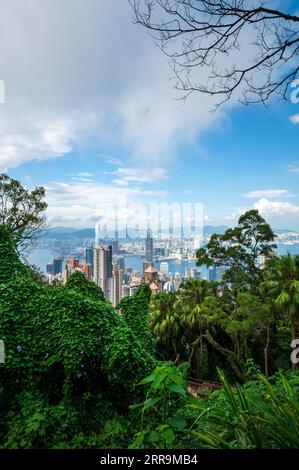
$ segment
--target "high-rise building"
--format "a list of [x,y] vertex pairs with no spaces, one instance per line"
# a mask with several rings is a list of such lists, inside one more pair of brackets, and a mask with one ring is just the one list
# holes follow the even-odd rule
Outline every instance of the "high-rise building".
[[82,271],[85,275],[87,279],[92,280],[92,265],[90,263],[86,263],[82,265]]
[[53,274],[56,275],[61,274],[62,272],[62,261],[63,261],[62,257],[56,257],[53,261]]
[[113,240],[112,243],[112,254],[114,255],[118,255],[119,253],[119,245],[118,240]]
[[101,287],[104,293],[105,297],[109,300],[111,293],[111,284],[112,272],[112,246],[101,246],[94,249],[94,273],[93,278],[95,283]]
[[163,290],[167,292],[174,292],[175,290],[175,289],[173,281],[167,281],[164,285]]
[[182,277],[180,273],[178,272],[176,272],[173,279],[174,287],[175,290],[178,290],[180,288],[182,281]]
[[190,269],[190,277],[193,278],[200,279],[202,276],[202,270],[199,268],[195,267]]
[[216,266],[213,266],[209,267],[209,281],[212,282],[216,282],[217,280],[217,271]]
[[122,297],[123,279],[123,270],[118,267],[117,264],[113,264],[112,272],[112,276],[113,276],[110,281],[111,286],[110,289],[110,299],[109,299],[114,307],[119,304],[120,301]]
[[185,270],[185,276],[186,280],[190,279],[191,277],[191,271],[189,267],[188,266]]
[[161,262],[160,265],[160,272],[166,275],[167,274],[169,273],[169,264],[166,262]]
[[86,264],[90,264],[91,266],[92,275],[93,275],[94,267],[94,249],[92,248],[86,248],[85,255],[85,260]]
[[54,268],[53,263],[48,263],[46,266],[46,273],[52,275],[54,274]]
[[146,262],[153,263],[153,238],[151,229],[148,229],[147,231],[146,244]]
[[71,257],[73,258],[68,258],[66,264],[68,271],[74,271],[77,266],[78,268],[80,263],[78,258],[75,258]]
[[125,261],[124,256],[117,256],[115,261],[119,268],[124,270],[125,272]]

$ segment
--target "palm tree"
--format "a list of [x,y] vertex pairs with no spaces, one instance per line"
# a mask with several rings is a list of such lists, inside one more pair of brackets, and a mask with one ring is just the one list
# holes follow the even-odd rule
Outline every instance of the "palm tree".
[[[293,256],[289,254],[280,258],[276,258],[269,271],[269,279],[272,292],[273,292],[275,304],[278,310],[286,316],[286,318],[290,325],[291,337],[292,341],[296,339],[297,335],[297,323],[299,316],[299,255]],[[296,370],[296,364],[292,362],[292,370]]]
[[206,316],[202,310],[202,304],[207,297],[211,296],[215,290],[214,285],[205,280],[197,279],[190,279],[182,285],[180,290],[174,307],[179,316],[186,340],[187,344],[191,344],[191,352],[189,358],[189,362],[193,361],[195,366],[196,376],[201,377],[203,370],[203,335],[206,330]]
[[173,307],[176,299],[176,294],[174,293],[161,292],[152,298],[150,305],[149,316],[149,325],[157,339],[158,342],[161,342],[171,346],[177,359],[178,355],[177,339],[180,328],[179,318]]

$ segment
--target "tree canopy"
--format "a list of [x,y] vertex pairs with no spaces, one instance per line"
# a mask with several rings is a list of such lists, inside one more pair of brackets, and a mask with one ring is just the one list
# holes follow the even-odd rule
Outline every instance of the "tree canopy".
[[197,264],[202,265],[224,267],[228,268],[232,272],[242,274],[252,279],[256,278],[260,281],[263,275],[260,265],[264,264],[261,259],[262,256],[265,260],[268,258],[273,257],[276,246],[274,242],[276,236],[269,225],[262,217],[257,210],[251,210],[240,216],[237,226],[226,231],[223,235],[217,234],[213,234],[205,247],[199,249],[197,253]]
[[45,189],[42,187],[37,187],[31,191],[23,187],[19,181],[11,178],[5,174],[0,174],[0,224],[8,226],[11,231],[18,250],[28,249],[33,244],[35,239],[46,229],[46,222],[44,212],[48,206],[45,200]]

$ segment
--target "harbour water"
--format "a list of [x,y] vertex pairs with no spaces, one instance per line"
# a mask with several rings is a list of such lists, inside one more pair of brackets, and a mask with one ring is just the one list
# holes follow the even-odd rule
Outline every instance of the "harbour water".
[[[29,263],[34,265],[38,268],[43,272],[47,271],[46,270],[46,265],[51,262],[57,255],[56,251],[46,248],[48,249],[37,249],[32,252],[28,257]],[[196,267],[195,261],[187,261],[171,260],[167,261],[169,268],[169,273],[174,274],[177,272],[184,276],[186,268],[192,268]],[[135,255],[130,256],[125,256],[125,264],[126,268],[132,268],[133,272],[138,272],[142,273],[142,264],[144,260],[143,258]],[[285,255],[289,253],[294,255],[299,253],[299,244],[292,245],[278,245],[278,250],[277,250],[280,255]],[[154,263],[157,270],[159,270],[160,266],[160,261]],[[207,276],[203,267],[203,277]]]

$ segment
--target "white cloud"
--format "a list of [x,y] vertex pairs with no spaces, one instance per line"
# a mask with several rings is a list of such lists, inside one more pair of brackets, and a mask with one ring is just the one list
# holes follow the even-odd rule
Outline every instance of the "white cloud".
[[121,160],[117,158],[110,156],[103,155],[106,157],[106,163],[113,165],[118,165],[118,166],[122,164]]
[[281,216],[294,215],[299,214],[299,206],[288,202],[275,201],[271,201],[265,198],[261,198],[259,201],[254,204],[254,209],[258,210],[262,216],[266,217],[277,216]]
[[290,196],[289,190],[285,189],[271,189],[267,190],[257,190],[246,193],[242,195],[247,198],[273,198],[283,196]]
[[287,171],[289,172],[298,173],[299,173],[299,166],[291,165],[293,166],[289,166]]
[[91,173],[87,172],[81,172],[76,174],[78,175],[76,176],[81,177],[88,177],[86,178],[91,177],[93,176]]
[[113,183],[122,185],[126,185],[130,183],[155,183],[163,180],[168,179],[167,173],[166,173],[165,169],[161,168],[153,168],[149,169],[139,168],[119,168],[114,174],[118,177],[112,181]]
[[[213,97],[197,94],[185,103],[174,99],[178,94],[172,88],[169,78],[171,74],[167,58],[154,46],[152,38],[142,29],[132,23],[132,13],[128,2],[117,0],[41,0],[26,0],[26,6],[18,0],[0,0],[1,16],[1,42],[0,61],[6,88],[6,103],[0,108],[0,166],[2,170],[19,165],[26,161],[56,158],[72,151],[79,145],[95,139],[111,146],[116,145],[124,149],[134,163],[140,166],[165,165],[175,158],[177,150],[181,144],[194,142],[199,132],[212,125],[216,120],[218,125],[225,117],[223,109],[215,115],[210,113],[213,103]],[[120,164],[110,159],[111,164]]]
[[[7,113],[4,119],[0,120],[0,171],[4,171],[8,168],[14,167],[33,159],[40,160],[54,158],[61,156],[73,150],[73,141],[75,134],[74,122],[70,119],[52,118],[43,118],[43,122],[38,121],[32,116],[25,116],[22,123],[17,121],[13,124],[10,123],[10,118],[6,121]],[[10,116],[13,120],[13,112]]]
[[299,114],[294,114],[296,115],[293,115],[289,117],[290,121],[294,124],[299,124]]
[[165,200],[167,197],[167,191],[144,190],[136,188],[121,187],[107,184],[77,182],[70,183],[52,182],[44,186],[46,187],[48,205],[47,214],[50,225],[70,225],[78,227],[84,227],[93,225],[102,218],[113,221],[116,207],[120,219],[129,216],[132,221],[136,214],[136,205]]

